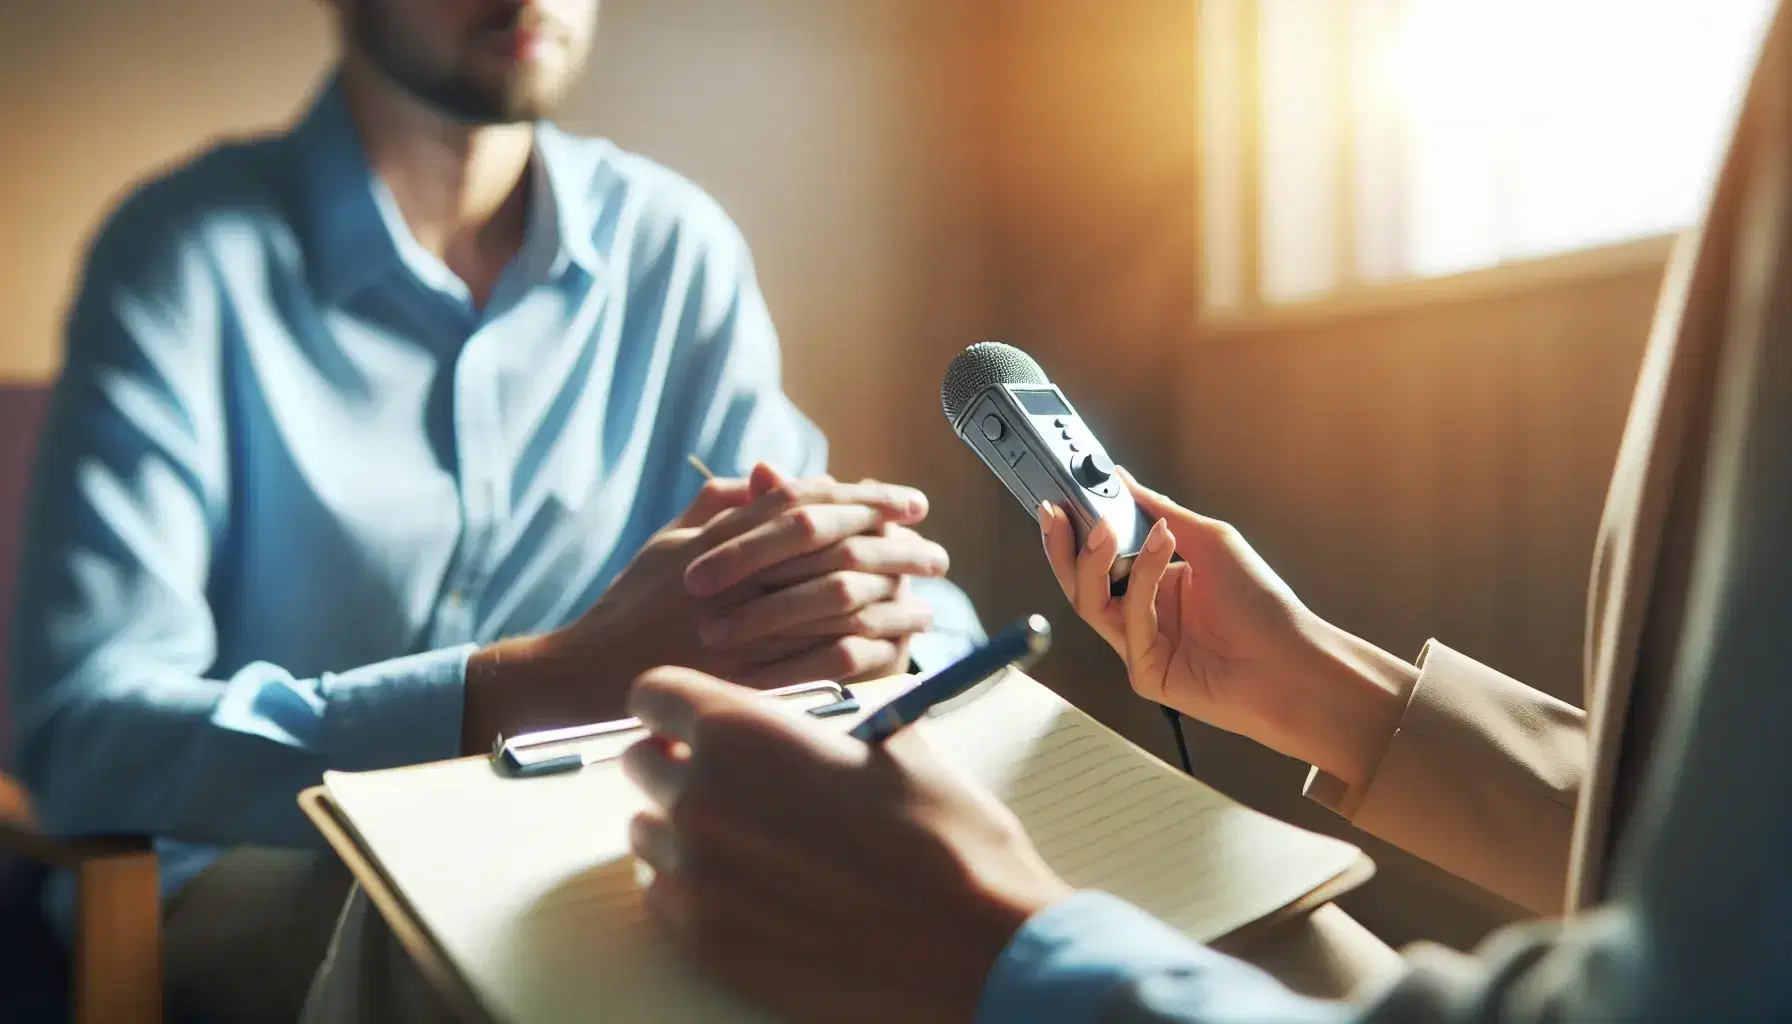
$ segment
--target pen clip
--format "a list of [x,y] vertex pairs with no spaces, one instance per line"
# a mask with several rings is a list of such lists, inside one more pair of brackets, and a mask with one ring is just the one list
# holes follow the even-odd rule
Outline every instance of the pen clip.
[[1014,672],[1024,670],[1023,666],[1009,664],[987,679],[967,689],[963,692],[951,698],[936,704],[929,708],[924,717],[943,717],[979,699],[1001,684]]
[[[500,734],[495,740],[490,760],[494,767],[512,777],[531,777],[575,769],[591,763],[614,758],[617,753],[591,757],[576,749],[553,754],[541,749],[625,734],[642,729],[637,717],[610,721],[537,731],[506,738]],[[764,691],[762,696],[780,700],[792,700],[818,694],[830,694],[835,700],[807,711],[814,717],[826,717],[858,711],[860,705],[848,687],[833,681],[817,681]]]

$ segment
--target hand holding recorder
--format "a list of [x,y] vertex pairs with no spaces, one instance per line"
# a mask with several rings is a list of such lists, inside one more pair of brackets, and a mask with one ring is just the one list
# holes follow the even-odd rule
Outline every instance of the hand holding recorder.
[[1140,485],[1118,467],[1064,395],[1032,357],[1009,345],[984,341],[966,348],[948,367],[942,383],[942,406],[955,431],[1036,518],[1057,580],[1076,610],[1125,660],[1133,689],[1143,697],[1313,764],[1351,783],[1367,779],[1400,714],[1399,697],[1408,691],[1413,666],[1332,625],[1311,612],[1230,525],[1197,514]]
[[1041,509],[1042,539],[1055,576],[1078,615],[1091,625],[1125,661],[1131,684],[1139,695],[1312,764],[1349,782],[1366,781],[1401,712],[1399,697],[1410,688],[1401,681],[1413,667],[1313,614],[1231,525],[1199,515],[1142,486],[1121,470],[1122,478],[1141,509],[1156,521],[1132,566],[1126,594],[1114,596],[1106,584],[1119,549],[1110,530],[1098,526],[1079,553],[1067,515],[1053,507]]

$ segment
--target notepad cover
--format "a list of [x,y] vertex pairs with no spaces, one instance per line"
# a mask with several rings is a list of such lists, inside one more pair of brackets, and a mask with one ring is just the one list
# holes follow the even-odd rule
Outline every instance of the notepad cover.
[[[406,913],[491,1018],[520,1024],[595,1019],[610,1021],[751,1021],[768,1019],[694,971],[643,916],[625,825],[644,800],[613,763],[598,763],[576,773],[533,779],[506,779],[480,758],[378,772],[326,774],[324,787],[335,814],[402,905],[381,910]],[[965,774],[991,789],[1016,813],[1048,864],[1074,886],[1108,890],[1150,911],[1197,940],[1208,941],[1241,929],[1361,868],[1363,856],[1351,845],[1302,830],[1250,810],[1157,760],[1020,673],[1012,673],[984,695],[947,715],[920,723],[933,747]],[[864,693],[873,707],[895,691]],[[825,727],[849,728],[850,718]]]

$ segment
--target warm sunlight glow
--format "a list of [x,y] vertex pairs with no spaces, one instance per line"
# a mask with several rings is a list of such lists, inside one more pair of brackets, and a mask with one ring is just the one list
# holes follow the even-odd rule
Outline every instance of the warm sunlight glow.
[[1202,0],[1198,34],[1206,302],[1216,307],[1293,302],[1403,278],[1435,276],[1676,231],[1699,219],[1760,43],[1772,0]]
[[1619,240],[1680,227],[1696,219],[1730,127],[1767,7],[1763,0],[1410,0],[1393,46],[1392,89],[1407,150],[1407,271],[1430,274]]

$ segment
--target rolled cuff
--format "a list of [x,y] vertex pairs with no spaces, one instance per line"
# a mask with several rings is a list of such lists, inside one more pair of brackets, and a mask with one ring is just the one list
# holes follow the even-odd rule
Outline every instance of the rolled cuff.
[[1303,795],[1321,804],[1346,819],[1353,819],[1367,789],[1367,783],[1353,785],[1338,777],[1323,771],[1315,766],[1310,769],[1303,787]]
[[911,637],[909,645],[909,656],[915,670],[921,673],[931,673],[958,660],[986,641],[987,637],[975,608],[961,589],[944,579],[917,579],[911,580],[915,594],[930,604],[934,613],[934,626],[928,632]]
[[386,661],[344,673],[323,675],[320,688],[326,707],[324,733],[328,763],[340,771],[375,770],[447,759],[459,755],[467,663],[477,645],[467,644]]

